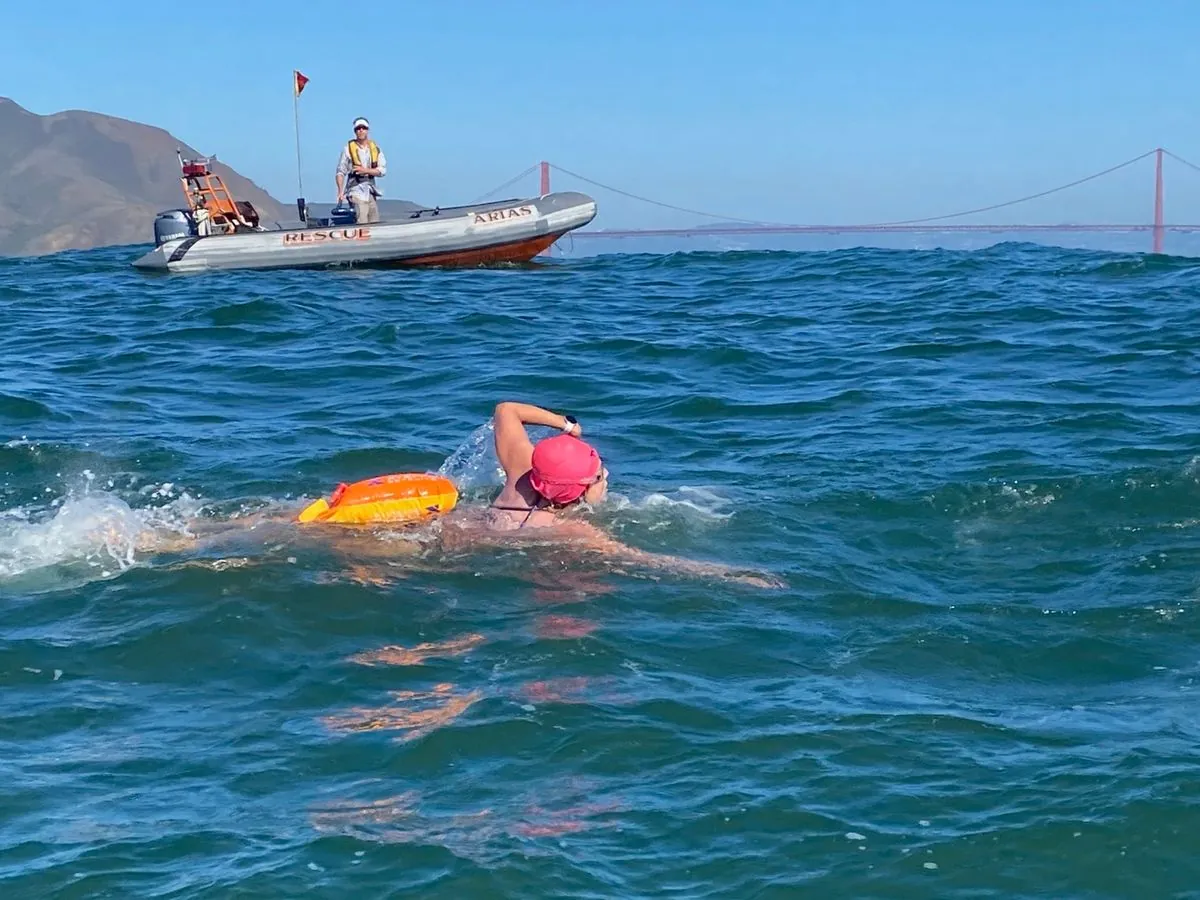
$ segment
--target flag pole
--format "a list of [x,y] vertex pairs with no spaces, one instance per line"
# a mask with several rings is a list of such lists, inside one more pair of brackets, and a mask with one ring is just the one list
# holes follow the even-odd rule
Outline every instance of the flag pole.
[[307,212],[303,188],[302,177],[301,149],[298,106],[299,88],[298,71],[293,69],[293,97],[297,166],[298,188],[297,210],[301,222],[307,225]]

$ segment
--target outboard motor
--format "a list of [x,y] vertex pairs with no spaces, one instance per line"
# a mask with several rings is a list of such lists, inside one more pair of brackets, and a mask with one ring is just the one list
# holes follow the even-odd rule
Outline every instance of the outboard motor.
[[155,245],[159,246],[170,240],[195,236],[196,232],[193,219],[187,210],[176,209],[159,213],[154,222]]

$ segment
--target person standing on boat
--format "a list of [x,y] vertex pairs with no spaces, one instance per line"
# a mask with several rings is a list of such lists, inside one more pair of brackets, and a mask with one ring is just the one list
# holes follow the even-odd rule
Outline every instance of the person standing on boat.
[[336,173],[337,195],[339,205],[349,200],[354,208],[358,225],[380,222],[377,199],[381,194],[376,185],[376,178],[386,176],[386,159],[382,151],[374,141],[369,138],[369,121],[359,116],[353,123],[355,137],[343,148]]

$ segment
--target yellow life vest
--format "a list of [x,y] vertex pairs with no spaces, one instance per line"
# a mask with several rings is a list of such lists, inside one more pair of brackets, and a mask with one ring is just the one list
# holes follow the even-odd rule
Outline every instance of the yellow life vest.
[[[364,164],[360,160],[360,149],[358,141],[353,139],[348,142],[348,151],[352,166],[359,166]],[[370,163],[369,168],[373,168],[377,167],[379,158],[379,149],[377,144],[373,140],[369,140],[368,145],[370,153]]]

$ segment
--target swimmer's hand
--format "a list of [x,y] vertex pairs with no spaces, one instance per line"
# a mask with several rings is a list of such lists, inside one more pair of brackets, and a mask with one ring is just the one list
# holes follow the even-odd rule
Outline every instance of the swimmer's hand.
[[614,539],[590,523],[573,522],[562,527],[561,531],[577,543],[613,559],[617,559],[647,568],[704,578],[711,578],[766,589],[777,589],[787,587],[786,582],[769,573],[734,569],[719,564],[690,560],[663,554],[652,553],[628,546]]
[[748,570],[733,569],[719,564],[700,562],[671,557],[652,555],[658,557],[660,567],[681,573],[704,577],[710,577],[730,583],[741,584],[761,589],[781,589],[787,587],[787,582],[770,573]]
[[769,573],[748,573],[730,576],[728,580],[763,589],[782,589],[788,586],[784,580]]

